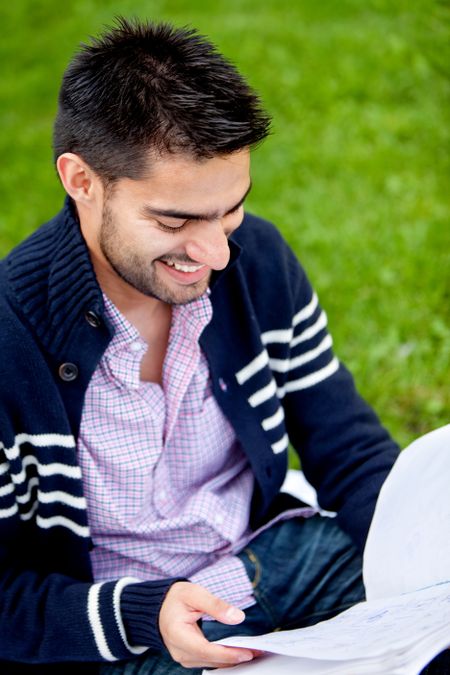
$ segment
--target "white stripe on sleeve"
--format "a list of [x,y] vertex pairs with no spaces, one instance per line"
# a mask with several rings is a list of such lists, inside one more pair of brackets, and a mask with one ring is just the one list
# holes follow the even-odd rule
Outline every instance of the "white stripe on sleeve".
[[75,496],[65,492],[57,490],[57,491],[46,492],[39,490],[38,493],[38,501],[46,504],[58,502],[69,506],[73,508],[80,509],[87,509],[87,505],[86,500],[84,497]]
[[106,640],[99,612],[99,601],[100,591],[103,583],[92,584],[88,594],[88,604],[87,609],[89,622],[91,626],[98,651],[103,658],[108,661],[115,661],[117,660],[110,650]]
[[248,399],[251,406],[256,407],[269,399],[276,394],[276,384],[273,379],[269,384],[263,388],[259,390]]
[[319,317],[315,323],[293,338],[290,344],[291,348],[295,347],[298,344],[312,338],[324,328],[327,326],[327,317],[325,311],[322,311]]
[[318,298],[315,292],[314,292],[310,303],[303,308],[294,316],[293,321],[293,326],[297,325],[301,322],[311,317],[318,305]]
[[272,343],[290,343],[293,335],[293,328],[286,329],[272,330],[261,334],[261,338],[262,342],[265,346]]
[[22,470],[18,473],[11,472],[11,478],[16,485],[23,483],[26,479],[25,469],[29,466],[33,465],[37,467],[38,475],[46,477],[60,474],[68,478],[80,480],[82,476],[80,467],[76,465],[70,465],[59,463],[40,464],[35,456],[29,455],[23,459],[22,466]]
[[285,434],[282,438],[271,446],[274,453],[278,454],[288,449],[289,440],[287,434]]
[[47,518],[38,515],[36,521],[37,525],[42,528],[47,529],[58,526],[65,527],[81,537],[88,538],[90,535],[89,529],[87,526],[83,526],[63,516],[54,516]]
[[334,374],[339,368],[339,361],[335,356],[328,365],[321,369],[301,378],[289,382],[277,391],[279,397],[283,398],[286,393],[297,391],[309,388],[319,383]]
[[14,515],[18,512],[18,508],[17,503],[14,503],[11,507],[4,509],[0,509],[0,519],[5,519],[10,517]]
[[39,504],[37,501],[35,501],[29,511],[28,511],[24,513],[20,513],[20,519],[24,521],[31,520],[38,508]]
[[262,426],[265,431],[271,430],[279,425],[283,422],[284,418],[284,411],[282,407],[279,407],[275,414],[270,417],[266,418],[262,421]]
[[269,360],[268,354],[266,350],[264,350],[256,357],[246,366],[239,371],[236,375],[239,384],[241,385],[251,378],[254,375],[261,370],[268,364]]
[[44,447],[59,446],[63,448],[73,448],[76,446],[75,439],[72,435],[56,434],[52,433],[35,435],[24,433],[20,433],[15,438],[13,446],[7,449],[0,441],[0,448],[4,449],[5,454],[8,460],[11,461],[18,458],[20,453],[19,449],[21,445],[28,443],[36,447]]
[[133,654],[139,655],[147,651],[150,647],[142,646],[131,646],[127,640],[126,631],[123,621],[120,608],[120,599],[123,588],[130,584],[142,581],[136,578],[128,577],[124,577],[116,583],[113,594],[113,601],[114,613],[120,635],[127,649]]
[[320,344],[315,348],[292,359],[270,359],[269,364],[271,369],[276,372],[285,373],[295,369],[313,360],[328,349],[332,347],[332,338],[330,334],[327,334]]
[[0,498],[12,493],[14,490],[14,485],[11,483],[10,483],[0,488]]
[[17,495],[16,499],[18,503],[25,504],[30,501],[31,497],[31,492],[33,488],[34,487],[39,485],[39,478],[37,477],[33,477],[29,480],[28,484],[27,491],[25,494],[21,495]]

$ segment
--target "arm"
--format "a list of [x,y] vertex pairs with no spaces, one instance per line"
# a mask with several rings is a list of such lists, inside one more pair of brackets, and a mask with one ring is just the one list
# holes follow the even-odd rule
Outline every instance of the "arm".
[[296,307],[310,307],[310,311],[304,313],[304,318],[295,325],[289,351],[289,365],[283,385],[285,395],[283,400],[289,437],[300,456],[305,475],[317,490],[319,502],[323,508],[338,512],[338,522],[362,550],[379,491],[398,454],[398,448],[380,422],[373,410],[359,395],[350,374],[333,354],[331,338],[327,330],[326,316],[314,298],[314,293],[305,275],[300,270],[297,276]]
[[[332,341],[327,329],[327,319],[297,258],[274,226],[254,216],[247,215],[242,226],[232,238],[242,251],[228,289],[218,285],[215,300],[218,307],[232,306],[234,313],[246,318],[242,344],[234,344],[233,353],[237,364],[235,397],[244,396],[249,406],[236,411],[217,387],[215,392],[225,411],[232,413],[236,429],[248,444],[248,452],[260,490],[255,491],[252,514],[253,524],[259,524],[284,478],[289,440],[299,454],[305,475],[317,490],[320,503],[324,509],[338,512],[338,521],[362,550],[379,490],[398,454],[398,448],[371,409],[356,392],[351,376],[332,352]],[[225,333],[232,317],[217,324],[221,333]],[[254,338],[254,328],[260,333],[260,344],[249,346]],[[236,288],[240,289],[241,302],[236,301]],[[219,346],[212,346],[219,354]]]
[[158,649],[162,646],[157,624],[157,619],[162,602],[173,581],[135,583],[132,578],[99,584],[78,580],[55,572],[27,569],[14,565],[4,546],[1,548],[0,597],[0,623],[1,629],[0,660],[24,663],[50,663],[64,661],[112,661],[131,657],[144,652],[150,647]]
[[[164,643],[174,660],[186,667],[222,667],[253,659],[251,650],[235,649],[211,644],[204,637],[198,624],[203,614],[208,614],[226,624],[239,624],[245,617],[243,612],[214,596],[200,586],[186,582],[170,580],[158,583],[138,582],[128,579],[100,584],[83,583],[56,573],[45,575],[23,570],[19,573],[4,569],[1,578],[0,592],[2,599],[0,617],[2,636],[0,643],[0,660],[24,663],[54,663],[72,661],[112,661],[129,658],[143,653],[150,647],[160,649]],[[138,642],[146,646],[134,646]]]
[[[42,517],[42,511],[29,508],[31,495],[37,477],[20,480],[21,471],[12,472],[5,453],[11,458],[15,452],[0,448],[0,488],[0,662],[12,662],[24,664],[46,664],[64,662],[108,662],[140,655],[150,648],[160,650],[164,643],[175,660],[187,665],[222,666],[251,659],[253,653],[211,645],[203,636],[197,622],[205,612],[225,623],[235,624],[243,620],[244,614],[211,594],[200,586],[175,579],[147,582],[126,578],[103,583],[92,583],[89,562],[89,541],[87,528],[68,519],[70,511],[64,516]],[[17,495],[13,479],[22,486],[22,493]],[[48,526],[54,519],[59,525]],[[73,536],[73,529],[78,530],[78,537]],[[64,523],[71,523],[71,528],[64,527]]]
[[[39,446],[30,455],[31,441],[38,446],[51,441],[52,437],[27,437],[23,434],[6,444],[0,444],[0,659],[28,663],[67,661],[111,661],[141,653],[149,647],[160,648],[162,644],[157,624],[159,610],[166,594],[175,579],[144,583],[127,578],[100,584],[92,583],[89,556],[90,539],[78,478],[79,467],[70,463],[70,437],[54,435],[52,448],[42,450],[61,462],[38,462]],[[8,429],[7,420],[0,414],[0,429]]]

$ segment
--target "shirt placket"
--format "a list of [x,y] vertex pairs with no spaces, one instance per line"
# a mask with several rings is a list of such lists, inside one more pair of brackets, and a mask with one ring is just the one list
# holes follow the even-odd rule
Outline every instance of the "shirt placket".
[[165,446],[169,445],[177,420],[182,403],[194,374],[199,366],[200,356],[200,347],[198,341],[200,335],[206,323],[192,313],[188,314],[188,307],[179,307],[174,309],[174,318],[171,330],[168,349],[163,371],[163,384],[165,393],[167,410],[165,432]]
[[160,461],[155,470],[155,485],[162,485],[161,489],[156,489],[154,495],[154,505],[160,515],[167,516],[171,511],[173,504],[171,478],[166,465],[165,459],[171,451],[171,440],[176,429],[181,407],[193,377],[199,366],[201,354],[198,340],[200,335],[210,318],[210,312],[200,312],[201,307],[210,307],[208,297],[197,301],[189,306],[178,307],[174,308],[168,348],[163,370],[163,383],[166,405],[166,418],[164,436],[164,449]]

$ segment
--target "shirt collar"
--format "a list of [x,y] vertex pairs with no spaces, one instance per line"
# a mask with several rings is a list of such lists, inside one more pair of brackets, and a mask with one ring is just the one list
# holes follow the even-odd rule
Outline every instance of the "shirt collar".
[[[127,319],[107,296],[103,294],[105,314],[114,331],[114,335],[102,359],[107,368],[118,384],[130,388],[136,389],[141,385],[140,374],[140,368],[142,359],[150,347],[137,330]],[[187,334],[193,342],[198,342],[201,334],[212,318],[212,307],[209,288],[202,296],[184,305],[174,305],[172,311],[172,318],[169,342],[175,334],[181,332]]]

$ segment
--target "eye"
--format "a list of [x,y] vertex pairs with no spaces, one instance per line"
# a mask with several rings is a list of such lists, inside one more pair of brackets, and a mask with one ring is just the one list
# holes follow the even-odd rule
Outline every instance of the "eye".
[[241,204],[236,205],[233,209],[229,211],[226,215],[230,215],[234,214],[240,210],[242,207],[243,209],[243,203],[239,203]]
[[156,220],[157,224],[159,228],[165,232],[173,233],[177,233],[185,227],[187,220],[186,222],[176,226],[170,226],[161,222],[161,221]]

